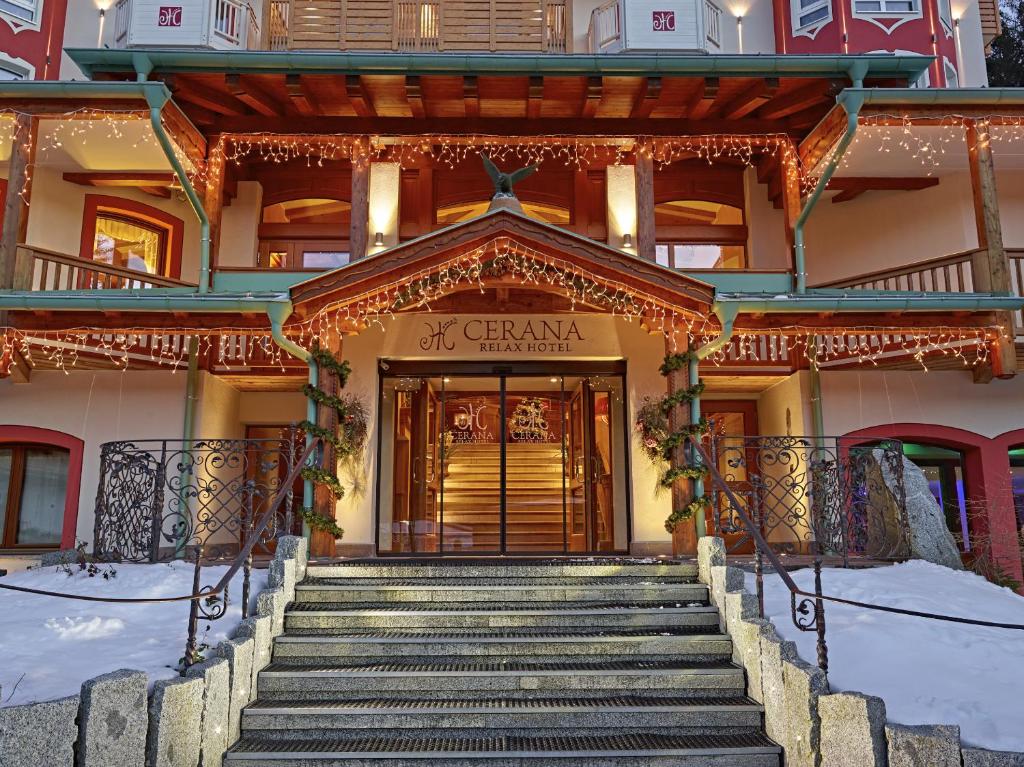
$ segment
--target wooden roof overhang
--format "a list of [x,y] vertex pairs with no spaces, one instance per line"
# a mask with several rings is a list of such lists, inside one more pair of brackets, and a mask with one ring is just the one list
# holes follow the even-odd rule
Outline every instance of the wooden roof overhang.
[[[290,290],[295,312],[291,322],[304,322],[333,309],[352,315],[348,308],[360,303],[380,305],[382,290],[389,304],[402,282],[421,280],[474,260],[486,263],[500,254],[513,253],[602,285],[635,297],[651,308],[649,319],[672,317],[689,325],[718,326],[711,314],[715,288],[690,277],[575,234],[506,209],[498,209],[474,219],[442,229],[296,285]],[[410,303],[395,311],[495,311],[501,308],[492,297],[478,300],[482,291],[520,291],[551,295],[551,301],[529,304],[512,302],[505,307],[507,311],[567,312],[575,308],[563,284],[556,281],[520,279],[514,274],[490,274],[486,270],[479,278],[460,280],[428,306]],[[584,311],[610,311],[607,305],[578,299],[575,306]],[[361,328],[355,323],[344,329],[356,332]],[[468,291],[470,298],[459,296]]]
[[239,52],[71,49],[68,54],[95,80],[134,80],[138,66],[150,67],[148,77],[165,83],[189,118],[209,134],[487,135],[520,136],[560,134],[579,136],[621,135],[804,134],[834,106],[836,93],[852,84],[851,71],[864,72],[867,86],[902,86],[916,79],[931,61],[928,57],[866,56],[698,56],[617,54],[613,56],[553,55],[497,55]]
[[[862,89],[846,88],[844,97],[864,99],[858,114],[858,124],[876,126],[941,126],[954,125],[964,120],[984,120],[994,126],[1021,126],[1024,119],[1024,88],[988,88],[926,89],[910,88]],[[841,137],[847,126],[847,111],[841,103],[835,103],[820,121],[801,141],[799,147],[800,160],[805,169],[813,169]]]

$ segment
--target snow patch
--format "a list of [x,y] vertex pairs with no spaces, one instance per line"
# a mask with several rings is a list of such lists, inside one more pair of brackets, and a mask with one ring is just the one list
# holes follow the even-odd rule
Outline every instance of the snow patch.
[[[145,604],[119,604],[79,601],[0,590],[0,707],[57,699],[78,693],[84,680],[124,667],[144,671],[152,682],[177,675],[174,668],[183,654],[187,633],[188,602]],[[185,561],[162,564],[116,564],[117,577],[107,580],[76,571],[71,577],[54,567],[17,572],[2,578],[5,584],[91,596],[142,598],[159,598],[190,594],[192,588],[193,566]],[[199,641],[213,647],[231,635],[241,619],[242,572],[238,573],[230,584],[228,613],[218,621],[200,621]],[[255,608],[255,596],[266,587],[266,570],[252,571],[250,608]],[[214,585],[227,570],[226,566],[204,568],[203,585]]]
[[[1024,684],[1024,631],[990,628],[891,614],[848,606],[825,603],[830,685],[834,691],[858,691],[884,698],[889,722],[904,724],[959,724],[964,744],[998,750],[1024,751],[1024,731],[1020,699]],[[954,570],[920,560],[892,566],[866,569],[826,568],[822,576],[824,594],[882,605],[982,620],[1024,624],[1024,598],[1009,589],[997,587],[974,573]],[[797,630],[791,619],[789,592],[777,575],[764,575],[765,611],[783,637],[796,642],[801,658],[814,663],[816,634]],[[808,568],[791,573],[801,590],[813,591],[813,572]],[[747,574],[747,589],[755,592],[754,575]]]

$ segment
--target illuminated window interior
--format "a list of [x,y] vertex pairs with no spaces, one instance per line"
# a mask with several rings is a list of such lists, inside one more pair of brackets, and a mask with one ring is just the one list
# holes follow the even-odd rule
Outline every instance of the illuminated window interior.
[[102,263],[152,274],[164,274],[168,244],[168,230],[160,225],[114,212],[99,212],[96,217],[95,236],[93,250],[93,259]]
[[[448,225],[467,221],[480,216],[487,212],[489,201],[478,201],[451,205],[437,209],[437,220],[439,224]],[[540,203],[521,201],[524,212],[527,216],[550,224],[563,226],[571,223],[570,212],[568,208]]]
[[350,208],[350,202],[321,198],[305,198],[267,205],[263,208],[262,224],[306,224],[310,225],[325,224],[343,226],[348,226]]
[[[744,222],[742,208],[715,202],[696,200],[675,200],[655,205],[655,225],[660,228],[656,250],[656,259],[661,265],[679,269],[736,269],[745,267],[746,235],[738,235],[736,227],[742,226]],[[662,236],[662,232],[671,232],[670,236]],[[719,231],[715,231],[714,227],[722,227]]]

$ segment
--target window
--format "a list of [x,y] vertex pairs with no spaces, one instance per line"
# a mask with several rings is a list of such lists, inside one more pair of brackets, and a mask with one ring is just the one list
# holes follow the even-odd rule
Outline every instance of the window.
[[168,252],[168,229],[157,224],[115,212],[98,212],[95,221],[95,233],[93,247],[93,260],[115,266],[153,274],[164,274]]
[[35,22],[39,4],[38,0],[0,0],[0,12],[24,21],[31,22]]
[[659,264],[678,269],[725,269],[744,268],[747,234],[742,208],[705,200],[675,200],[655,204],[656,242],[656,259]]
[[938,0],[938,7],[940,19],[947,32],[947,36],[953,34],[954,25],[951,7],[951,0]]
[[823,27],[832,20],[832,5],[831,0],[792,0],[792,20],[795,33],[806,33],[812,37]]
[[944,84],[948,88],[959,88],[959,80],[958,71],[955,65],[951,63],[949,59],[943,58],[943,65],[946,83]]
[[0,52],[0,81],[12,81],[32,79],[35,73],[34,67],[23,59],[13,58]]
[[70,460],[70,451],[61,447],[41,445],[18,445],[0,444],[0,547],[58,547],[61,543],[64,521]]
[[347,201],[324,198],[301,198],[264,205],[260,226],[260,241],[257,266],[261,268],[294,270],[303,269],[327,270],[346,265],[350,258],[348,235],[351,205]]
[[854,14],[876,16],[893,16],[916,15],[920,14],[919,0],[854,0]]
[[907,458],[922,469],[929,484],[930,490],[944,512],[947,524],[960,550],[967,553],[971,550],[969,513],[964,483],[964,466],[963,455],[958,451],[942,447],[906,442],[904,446],[904,452]]
[[1010,474],[1013,502],[1016,514],[1018,531],[1024,530],[1024,446],[1009,450]]

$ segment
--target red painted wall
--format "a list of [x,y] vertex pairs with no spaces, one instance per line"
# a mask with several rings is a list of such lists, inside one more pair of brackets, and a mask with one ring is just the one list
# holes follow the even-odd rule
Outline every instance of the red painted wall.
[[776,44],[780,53],[803,54],[851,54],[881,51],[905,51],[937,57],[929,71],[931,87],[943,87],[947,85],[942,62],[944,56],[954,67],[958,67],[954,35],[946,30],[939,17],[938,0],[922,0],[922,17],[908,20],[855,18],[852,12],[853,0],[832,0],[832,20],[818,30],[813,39],[805,34],[793,35],[791,0],[774,0]]
[[[10,58],[23,60],[35,68],[35,79],[59,79],[67,6],[68,0],[41,0],[41,10],[37,26],[0,13],[0,49]],[[86,2],[91,0],[76,0],[76,2]]]

